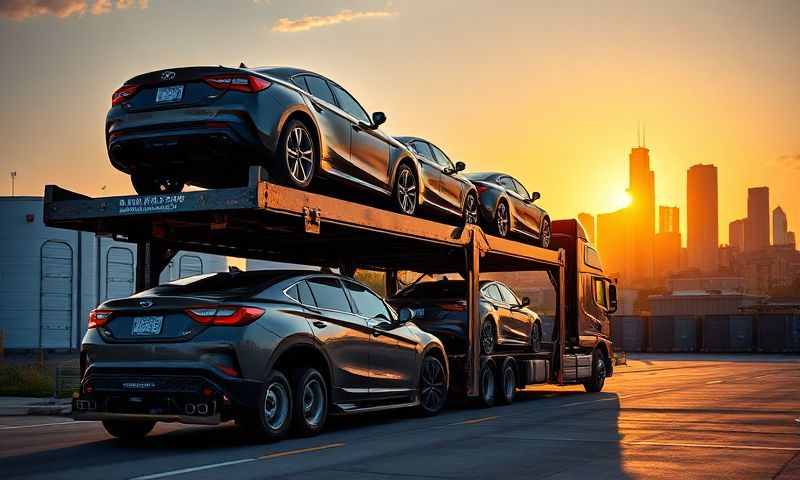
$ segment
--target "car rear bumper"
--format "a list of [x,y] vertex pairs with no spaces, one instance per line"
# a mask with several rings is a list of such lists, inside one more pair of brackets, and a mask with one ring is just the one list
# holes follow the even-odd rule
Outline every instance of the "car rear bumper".
[[73,406],[73,411],[72,418],[76,420],[85,421],[151,421],[171,423],[178,423],[200,425],[217,425],[222,423],[221,415],[217,415],[204,417],[185,415],[142,414],[132,414],[101,412],[86,412],[78,410]]

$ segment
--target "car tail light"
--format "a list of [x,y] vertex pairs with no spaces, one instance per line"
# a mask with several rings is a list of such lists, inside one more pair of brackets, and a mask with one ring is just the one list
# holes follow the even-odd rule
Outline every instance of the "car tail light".
[[256,93],[264,90],[272,84],[265,79],[250,75],[215,75],[215,76],[204,77],[204,81],[211,87],[221,90],[231,90],[248,93]]
[[464,311],[466,308],[466,302],[462,301],[456,301],[458,302],[453,302],[438,304],[439,308],[446,311]]
[[88,329],[105,326],[110,320],[113,313],[109,310],[96,310],[91,311],[89,315],[88,325]]
[[240,376],[239,375],[238,371],[234,368],[229,366],[221,365],[217,365],[217,368],[224,373],[229,376],[236,377]]
[[478,185],[477,188],[478,194],[483,193],[488,190],[488,187],[484,185]]
[[249,324],[261,317],[264,313],[263,309],[252,307],[222,306],[212,306],[187,309],[185,310],[186,314],[196,322],[205,325],[236,326],[241,326]]
[[117,105],[131,98],[138,92],[139,86],[135,85],[123,85],[112,94],[112,106]]

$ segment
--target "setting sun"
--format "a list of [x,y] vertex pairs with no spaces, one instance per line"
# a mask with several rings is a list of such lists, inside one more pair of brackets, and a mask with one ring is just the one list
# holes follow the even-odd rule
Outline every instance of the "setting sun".
[[611,204],[615,210],[625,208],[631,205],[633,201],[633,198],[627,190],[621,190],[616,192],[612,198]]

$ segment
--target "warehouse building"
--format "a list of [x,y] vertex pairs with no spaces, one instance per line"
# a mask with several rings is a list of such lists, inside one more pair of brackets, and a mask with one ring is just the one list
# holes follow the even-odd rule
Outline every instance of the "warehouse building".
[[[77,348],[85,331],[88,312],[98,304],[108,299],[124,297],[133,293],[135,284],[136,245],[94,236],[94,234],[46,227],[42,221],[43,204],[42,197],[0,197],[0,224],[4,227],[0,231],[0,329],[3,335],[3,346],[7,349],[64,349]],[[227,270],[227,257],[181,251],[162,272],[160,280],[165,282],[192,275]]]

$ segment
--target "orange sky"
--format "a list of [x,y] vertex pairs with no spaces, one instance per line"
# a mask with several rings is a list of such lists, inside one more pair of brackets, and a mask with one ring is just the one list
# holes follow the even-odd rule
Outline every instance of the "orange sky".
[[720,241],[727,242],[727,223],[746,214],[746,187],[767,184],[771,189],[771,208],[779,204],[788,212],[790,229],[800,229],[800,123],[800,1],[630,2],[576,2],[563,6],[531,1],[503,2],[501,7],[491,2],[356,1],[150,0],[126,9],[94,10],[94,1],[66,0],[69,9],[46,12],[23,9],[30,2],[0,3],[0,54],[2,58],[0,101],[0,173],[17,170],[17,194],[41,195],[44,183],[56,183],[94,195],[132,192],[128,178],[110,167],[104,150],[103,123],[113,89],[136,73],[169,67],[199,64],[295,65],[318,71],[345,85],[370,110],[383,110],[388,114],[387,133],[426,136],[473,170],[502,170],[516,175],[529,189],[543,192],[542,205],[556,217],[574,216],[580,211],[597,213],[618,209],[627,180],[627,153],[636,141],[636,123],[644,121],[656,180],[656,204],[678,205],[685,230],[686,169],[694,163],[714,163],[719,167]]

